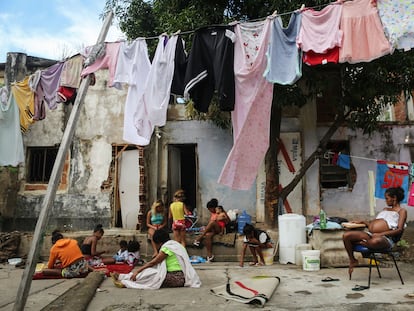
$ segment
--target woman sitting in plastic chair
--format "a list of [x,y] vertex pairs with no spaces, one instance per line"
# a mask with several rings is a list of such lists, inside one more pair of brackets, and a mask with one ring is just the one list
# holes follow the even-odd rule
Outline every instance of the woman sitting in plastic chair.
[[355,245],[361,245],[366,247],[371,250],[382,250],[391,249],[395,243],[399,241],[405,228],[407,216],[407,210],[399,205],[404,198],[404,190],[400,187],[396,188],[388,188],[385,192],[385,200],[388,207],[384,208],[377,216],[374,220],[368,223],[361,221],[355,221],[352,223],[360,223],[364,224],[368,227],[368,231],[353,230],[345,232],[343,236],[344,245],[350,260],[349,267],[349,280],[351,278],[354,267],[358,265],[358,262],[353,253]]

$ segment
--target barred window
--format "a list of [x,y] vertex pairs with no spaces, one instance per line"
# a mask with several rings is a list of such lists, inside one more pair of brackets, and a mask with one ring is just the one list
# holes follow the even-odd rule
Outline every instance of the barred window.
[[56,158],[58,151],[59,147],[52,146],[54,147],[28,147],[28,159],[27,178],[27,182],[32,183],[48,183]]

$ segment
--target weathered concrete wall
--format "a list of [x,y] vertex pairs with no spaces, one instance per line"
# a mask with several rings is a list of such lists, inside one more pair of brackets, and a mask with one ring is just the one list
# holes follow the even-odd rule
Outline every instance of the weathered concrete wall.
[[200,197],[197,206],[198,215],[202,217],[202,222],[206,223],[209,217],[209,213],[206,208],[206,204],[211,198],[216,197],[226,210],[234,209],[245,210],[251,215],[255,216],[256,194],[256,183],[252,184],[251,189],[246,191],[234,190],[217,182],[224,164],[233,144],[231,131],[221,129],[209,122],[201,121],[178,121],[174,122],[170,121],[163,130],[168,133],[162,141],[164,149],[169,144],[182,144],[193,143],[197,144],[198,170],[198,190]]
[[[355,133],[348,129],[344,129],[338,132],[333,139],[349,139],[351,154],[351,160],[356,169],[357,179],[352,191],[334,189],[324,190],[322,193],[322,204],[328,215],[344,217],[350,219],[371,219],[386,206],[384,199],[376,199],[376,204],[373,214],[370,210],[368,180],[368,171],[373,171],[375,176],[376,170],[377,160],[381,160],[405,162],[411,163],[409,148],[404,145],[405,128],[395,126],[389,133],[391,137],[384,133],[375,133],[371,138],[359,132]],[[414,220],[414,210],[408,206],[408,221]]]
[[[102,183],[107,180],[112,159],[112,144],[119,144],[126,143],[122,140],[123,126],[123,112],[126,90],[107,88],[107,76],[108,72],[104,70],[96,73],[96,84],[89,87],[76,129],[70,151],[69,182],[64,190],[58,190],[48,226],[52,229],[57,227],[62,228],[68,227],[74,230],[91,230],[98,222],[109,228],[111,221],[111,193],[101,191]],[[60,143],[65,126],[65,121],[69,117],[71,106],[59,104],[57,110],[47,111],[46,119],[35,123],[24,137],[24,146],[52,146]],[[30,191],[25,190],[25,165],[20,170],[20,178],[22,182],[17,204],[14,228],[20,228],[25,229],[34,228],[45,192],[44,190]]]
[[[324,189],[321,191],[319,180],[319,163],[318,159],[307,172],[305,178],[306,182],[304,191],[305,195],[304,203],[305,207],[305,214],[309,223],[314,215],[318,215],[321,206],[327,212],[328,216],[336,216],[348,218],[350,220],[358,219],[365,220],[371,219],[381,210],[386,206],[384,199],[376,199],[376,207],[374,213],[370,213],[368,179],[368,171],[376,172],[376,160],[398,161],[411,163],[409,148],[404,143],[404,138],[407,132],[407,127],[401,126],[391,126],[389,132],[375,133],[370,137],[358,131],[354,131],[346,128],[341,128],[333,135],[332,140],[348,140],[350,145],[351,160],[356,170],[356,182],[352,190],[344,189]],[[316,127],[316,104],[310,103],[301,109],[301,120],[303,128],[304,160],[317,148],[320,140],[327,131],[327,127]],[[414,210],[408,206],[408,221],[414,220]]]

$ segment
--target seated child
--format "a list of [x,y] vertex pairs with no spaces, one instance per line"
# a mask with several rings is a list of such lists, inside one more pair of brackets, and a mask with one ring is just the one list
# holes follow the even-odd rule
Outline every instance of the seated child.
[[128,244],[128,254],[126,262],[127,263],[131,266],[141,265],[145,262],[141,259],[139,251],[140,249],[140,244],[139,242],[135,240],[131,240]]
[[224,234],[225,229],[226,225],[230,222],[230,219],[223,207],[224,206],[219,206],[217,207],[216,208],[216,212],[217,216],[216,217],[216,221],[220,227],[221,229],[221,230],[220,234]]
[[120,248],[117,253],[112,257],[114,258],[116,263],[122,263],[128,260],[128,244],[126,240],[121,240],[119,244]]
[[[249,263],[253,266],[265,265],[262,249],[268,248],[272,248],[271,240],[268,234],[264,231],[257,229],[251,224],[246,224],[243,229],[243,233],[245,236],[243,239],[244,244],[243,247],[240,262],[240,267],[243,267],[244,263],[244,259],[247,247],[249,247],[253,257],[253,262]],[[258,255],[260,259],[260,262],[258,262]]]

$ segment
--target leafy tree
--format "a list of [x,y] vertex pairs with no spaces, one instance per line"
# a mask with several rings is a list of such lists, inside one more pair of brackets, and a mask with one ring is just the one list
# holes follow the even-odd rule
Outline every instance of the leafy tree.
[[[265,203],[268,219],[272,225],[276,219],[278,202],[285,200],[315,160],[325,152],[327,142],[340,126],[347,126],[354,129],[361,128],[367,135],[380,128],[377,118],[386,104],[393,103],[402,91],[412,90],[414,86],[414,51],[405,52],[397,52],[368,63],[327,65],[312,67],[304,66],[302,79],[296,84],[291,86],[274,85],[270,138],[270,147],[266,157],[266,194]],[[332,2],[328,0],[309,0],[303,1],[281,0],[268,1],[260,0],[218,0],[214,1],[196,0],[185,1],[179,0],[155,0],[151,1],[135,0],[106,0],[106,8],[112,8],[120,22],[121,28],[129,38],[156,36],[164,32],[172,33],[178,30],[190,31],[205,25],[220,24],[235,20],[246,21],[264,18],[277,10],[286,25],[292,11],[297,10],[302,4],[319,9]],[[290,105],[301,106],[317,94],[332,89],[332,85],[336,85],[335,119],[320,142],[318,147],[304,163],[290,184],[279,193],[278,187],[279,183],[278,177],[277,158],[282,109]],[[187,48],[191,43],[191,31],[187,38]],[[210,115],[222,118],[223,116],[216,111]],[[229,124],[221,120],[218,124]]]

